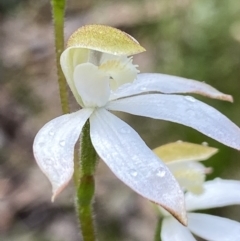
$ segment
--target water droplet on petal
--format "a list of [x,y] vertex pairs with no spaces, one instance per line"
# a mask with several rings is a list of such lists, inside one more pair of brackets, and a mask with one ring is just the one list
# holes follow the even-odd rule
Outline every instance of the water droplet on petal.
[[221,182],[222,179],[218,177],[212,180],[215,180],[213,181]]
[[206,142],[205,142],[200,143],[204,146],[208,146],[209,144]]
[[120,131],[123,135],[124,134],[130,133],[130,128],[126,127],[122,127],[121,129],[120,127]]
[[145,87],[141,87],[140,90],[143,91],[147,90],[147,88]]
[[50,158],[48,158],[44,160],[44,163],[49,166],[51,166],[53,162],[52,161]]
[[41,147],[43,147],[45,143],[44,142],[40,142],[38,145]]
[[131,169],[130,172],[130,174],[134,177],[136,177],[138,174],[136,170],[135,169]]
[[166,173],[166,171],[162,168],[158,170],[157,169],[156,175],[160,177],[164,177]]
[[[177,192],[178,194],[182,194],[182,193],[184,189],[179,190]],[[180,201],[180,200],[179,199],[179,201]]]
[[53,130],[52,132],[51,130],[49,133],[50,136],[53,136],[54,134]]
[[63,147],[65,146],[65,141],[63,140],[59,142],[59,145]]
[[185,96],[184,98],[189,102],[195,103],[194,102],[197,100],[191,96]]
[[189,116],[191,116],[195,115],[195,111],[191,109],[187,109],[187,111],[186,111]]

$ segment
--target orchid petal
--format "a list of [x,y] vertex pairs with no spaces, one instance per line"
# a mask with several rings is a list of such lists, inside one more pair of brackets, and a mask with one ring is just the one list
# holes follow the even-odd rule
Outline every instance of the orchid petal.
[[101,159],[106,162],[106,163],[115,175],[127,185],[141,195],[165,208],[183,223],[186,223],[185,215],[184,198],[182,191],[169,170],[153,153],[146,145],[140,137],[131,127],[121,120],[104,109],[99,109],[90,117],[90,134],[92,143]]
[[149,92],[159,92],[167,94],[182,93],[189,93],[198,94],[212,98],[217,99],[233,102],[232,96],[224,94],[206,83],[180,77],[163,74],[142,73],[138,75],[136,81],[131,85],[126,85],[121,88],[111,95],[111,100],[138,94]]
[[228,180],[216,179],[214,180],[205,182],[204,185],[204,192],[200,195],[195,195],[191,193],[186,193],[185,197],[186,203],[186,207],[188,211],[195,210],[212,208],[225,206],[230,205],[235,205],[240,204],[240,181]]
[[164,241],[196,241],[196,240],[191,233],[188,228],[179,223],[179,222],[172,217],[167,217],[163,219],[163,221],[161,231],[161,240]]
[[73,48],[68,48],[61,54],[60,61],[61,67],[64,74],[67,82],[72,92],[78,103],[82,106],[83,106],[83,104],[80,96],[79,95],[74,83],[73,73],[76,66],[85,62],[87,62],[88,55],[90,50],[78,48],[75,48],[71,47]]
[[110,92],[109,82],[110,78],[106,76],[104,72],[98,69],[98,67],[90,63],[84,63],[75,67],[74,74],[74,83],[79,94],[85,106],[93,106],[91,107],[99,106],[97,107],[103,106],[106,104],[109,98]]
[[199,161],[205,160],[208,159],[218,151],[218,149],[216,148],[210,147],[208,146],[191,143],[179,141],[171,143],[169,143],[158,147],[153,150],[155,154],[161,158],[165,163],[178,162]]
[[66,114],[62,116],[56,118],[52,120],[43,126],[37,134],[34,141],[33,148],[34,155],[37,162],[43,173],[47,176],[50,181],[52,185],[52,193],[53,191],[52,201],[57,196],[68,183],[72,177],[73,171],[74,146],[78,139],[81,132],[83,126],[93,111],[92,109],[84,109],[71,114]]
[[206,214],[194,213],[189,213],[188,216],[188,228],[195,234],[200,237],[209,241],[239,241],[240,239],[240,223],[229,219],[215,216]]
[[121,111],[142,116],[171,121],[191,127],[216,140],[224,144],[233,148],[240,149],[240,129],[226,117],[214,108],[189,96],[154,94],[149,94],[147,95],[143,95],[130,97],[109,102],[106,107],[109,110]]

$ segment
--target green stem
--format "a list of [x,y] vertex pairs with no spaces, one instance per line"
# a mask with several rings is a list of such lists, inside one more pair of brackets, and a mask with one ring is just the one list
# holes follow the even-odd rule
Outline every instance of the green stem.
[[60,56],[64,49],[64,22],[65,4],[65,0],[51,0],[54,27],[55,43],[55,49],[56,61],[57,69],[58,81],[60,96],[62,111],[65,115],[65,113],[69,113],[68,96],[67,86],[65,78],[60,65]]
[[158,220],[155,231],[154,240],[155,241],[161,241],[161,232],[162,218],[159,217]]
[[81,228],[83,239],[85,241],[96,241],[95,235],[94,224],[92,210],[92,205],[94,194],[95,187],[94,182],[94,175],[97,163],[97,155],[92,145],[90,137],[90,124],[88,120],[83,129],[81,139],[80,154],[79,167],[75,168],[75,172],[78,172],[78,178],[79,182],[77,185],[77,190],[76,207]]
[[[93,218],[92,211],[92,202],[94,195],[94,191],[95,187],[94,182],[94,175],[95,169],[97,162],[97,155],[92,145],[90,137],[90,124],[88,120],[84,127],[82,132],[80,154],[80,159],[79,164],[74,166],[74,176],[76,187],[77,192],[76,197],[76,209],[78,216],[84,241],[95,241],[95,235]],[[64,20],[65,4],[65,0],[51,0],[54,26],[55,40],[55,50],[56,58],[59,89],[62,109],[63,113],[69,113],[68,94],[66,81],[60,65],[60,56],[64,49]]]

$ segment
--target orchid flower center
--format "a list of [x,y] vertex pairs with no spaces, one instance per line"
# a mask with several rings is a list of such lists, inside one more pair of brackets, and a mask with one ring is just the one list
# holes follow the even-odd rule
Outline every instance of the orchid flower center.
[[132,63],[132,58],[125,56],[118,56],[97,51],[93,50],[89,50],[88,58],[87,58],[86,62],[76,65],[74,69],[73,77],[75,86],[78,93],[82,100],[84,107],[103,107],[108,101],[111,93],[117,89],[124,84],[128,83],[132,83],[136,77],[138,72],[137,66]]
[[211,168],[207,168],[199,162],[195,162],[191,161],[193,162],[172,162],[168,163],[168,167],[173,174],[175,178],[176,178],[180,185],[184,190],[189,191],[196,194],[201,194],[203,191],[203,185],[205,181],[205,175],[211,172]]

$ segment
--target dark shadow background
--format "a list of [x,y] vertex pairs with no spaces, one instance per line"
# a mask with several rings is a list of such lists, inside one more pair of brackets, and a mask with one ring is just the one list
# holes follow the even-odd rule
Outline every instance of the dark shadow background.
[[[54,60],[53,31],[51,23],[50,1],[16,0],[0,0],[0,241],[76,241],[80,239],[73,207],[73,189],[71,184],[60,196],[53,205],[50,201],[51,192],[50,185],[35,163],[32,153],[32,142],[37,131],[49,120],[61,114]],[[234,104],[195,96],[219,110],[240,126],[240,81],[240,3],[235,0],[163,0],[135,0],[127,1],[87,0],[83,1],[71,0],[68,3],[66,19],[66,37],[80,26],[90,23],[107,24],[121,29],[132,35],[148,50],[144,53],[134,57],[135,63],[139,64],[141,72],[159,72],[176,75],[203,81],[234,97]],[[99,240],[140,241],[152,240],[157,216],[149,203],[122,184],[108,169],[104,164],[100,163],[98,168],[95,206]],[[208,142],[210,146],[220,148],[219,153],[204,163],[214,168],[214,172],[209,178],[218,176],[229,179],[240,179],[239,167],[240,159],[239,152],[222,145],[189,128],[171,123],[121,114],[122,118],[137,130],[151,148],[173,141],[182,140],[197,143]],[[240,221],[240,206],[211,210],[211,213]],[[76,110],[77,106],[72,98],[72,110]]]

